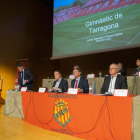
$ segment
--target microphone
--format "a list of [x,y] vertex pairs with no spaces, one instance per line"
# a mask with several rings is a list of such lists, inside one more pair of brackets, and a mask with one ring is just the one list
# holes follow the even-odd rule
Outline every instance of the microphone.
[[48,88],[46,87],[50,81],[47,81],[49,82],[45,85],[46,91],[48,91]]
[[44,86],[46,87],[50,81],[48,81],[48,83]]

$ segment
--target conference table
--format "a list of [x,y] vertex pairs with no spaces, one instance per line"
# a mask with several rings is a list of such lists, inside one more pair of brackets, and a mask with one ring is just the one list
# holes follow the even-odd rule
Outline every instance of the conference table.
[[[25,92],[7,91],[6,98],[5,114],[8,113],[6,108],[11,108],[11,112],[14,107],[12,104],[17,105],[18,101],[18,109],[20,106],[20,110],[18,112],[21,117],[26,122],[54,132],[70,135],[85,139],[100,140],[132,140],[140,140],[140,111],[140,96],[131,95],[128,97],[102,96],[104,95],[98,94],[91,95],[85,94],[78,94],[56,93],[49,93],[29,92]],[[11,98],[13,102],[8,103],[9,98]],[[21,114],[23,111],[23,117]]]
[[[127,76],[127,81],[129,93],[131,95],[140,95],[140,85],[139,87],[140,83],[140,76]],[[93,78],[87,78],[89,85],[90,83],[92,84],[93,92],[96,93],[100,93],[101,89],[102,86],[104,81],[104,77],[97,77]],[[52,87],[53,83],[55,80],[56,79],[43,79],[42,83],[42,87],[47,87],[49,89]],[[74,79],[67,79],[68,83],[68,87],[70,87],[71,83],[71,81]]]

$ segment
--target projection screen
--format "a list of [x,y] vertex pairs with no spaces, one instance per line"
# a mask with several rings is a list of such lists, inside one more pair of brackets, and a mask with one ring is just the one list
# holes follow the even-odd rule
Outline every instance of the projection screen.
[[104,52],[129,48],[136,47],[140,46],[140,0],[54,0],[54,4],[53,27],[53,48],[52,59],[58,59],[68,57],[81,55],[95,53],[100,52]]

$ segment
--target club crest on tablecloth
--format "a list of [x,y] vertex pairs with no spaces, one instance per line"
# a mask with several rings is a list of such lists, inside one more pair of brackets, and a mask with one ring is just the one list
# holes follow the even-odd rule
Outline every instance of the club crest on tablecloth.
[[56,121],[60,123],[61,126],[66,126],[68,122],[69,123],[71,119],[71,116],[69,114],[68,107],[68,103],[63,100],[59,99],[61,100],[57,100],[57,102],[55,102],[54,111],[54,115],[53,116],[56,120]]

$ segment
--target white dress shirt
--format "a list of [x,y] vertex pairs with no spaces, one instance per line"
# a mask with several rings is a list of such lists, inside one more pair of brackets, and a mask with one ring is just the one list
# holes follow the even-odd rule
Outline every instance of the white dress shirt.
[[108,92],[112,92],[110,93],[114,94],[114,91],[116,79],[118,74],[114,77],[112,75],[111,78],[109,86]]

